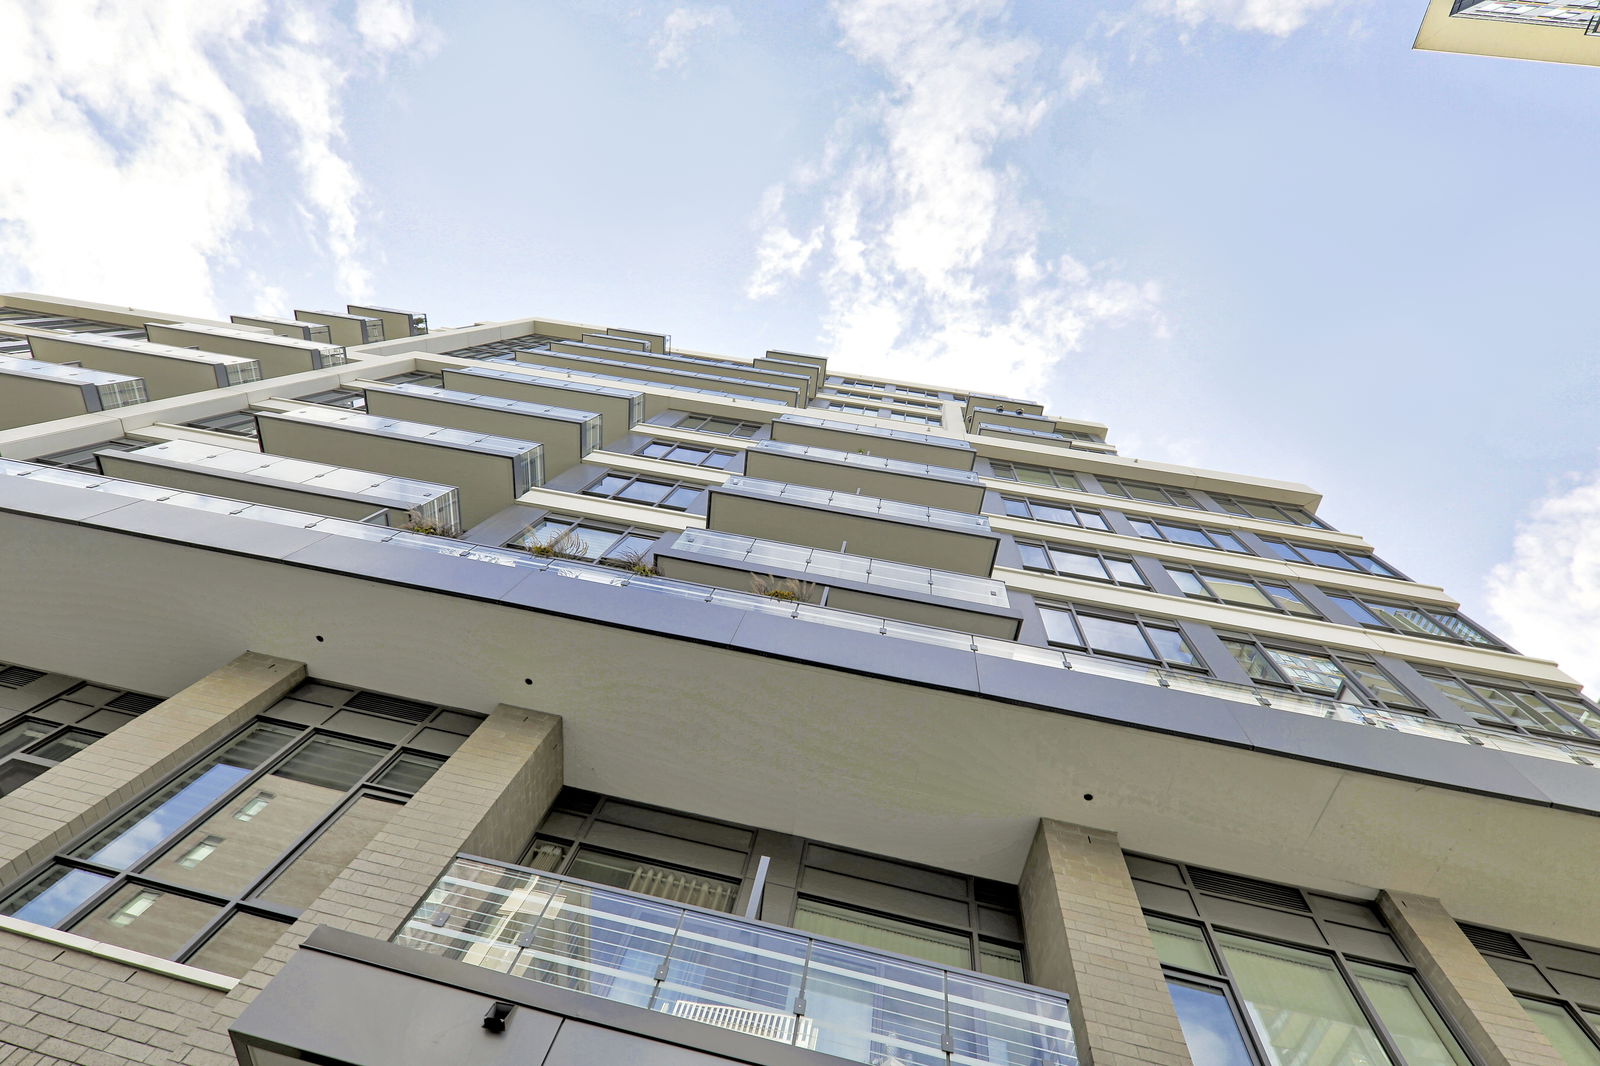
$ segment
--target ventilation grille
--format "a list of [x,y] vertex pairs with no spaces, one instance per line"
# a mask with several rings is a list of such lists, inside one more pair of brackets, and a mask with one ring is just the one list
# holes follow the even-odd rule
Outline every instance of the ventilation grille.
[[17,688],[25,686],[46,676],[44,672],[17,666],[6,666],[0,665],[0,685]]
[[162,702],[161,698],[130,692],[126,692],[116,697],[105,704],[105,708],[140,714],[153,708]]
[[1501,931],[1462,923],[1458,923],[1469,941],[1479,950],[1521,959],[1530,959],[1529,955],[1511,934]]
[[1191,879],[1197,890],[1230,896],[1245,901],[1310,913],[1310,909],[1299,889],[1237,875],[1227,874],[1200,868],[1189,867]]
[[367,692],[360,692],[346,702],[345,707],[384,715],[413,723],[421,723],[431,716],[434,710],[432,706],[404,699]]

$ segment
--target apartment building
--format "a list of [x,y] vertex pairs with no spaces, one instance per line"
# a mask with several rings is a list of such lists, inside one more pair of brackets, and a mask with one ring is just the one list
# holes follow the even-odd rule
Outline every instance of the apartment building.
[[1600,65],[1600,0],[1430,0],[1414,46],[1418,49],[1588,65]]
[[1103,425],[951,384],[884,380],[781,349],[744,359],[680,348],[663,332],[534,318],[433,329],[422,315],[372,307],[219,320],[13,293],[0,304],[0,1066],[542,1064],[975,1066],[1593,1066],[1600,1063],[1600,898],[1589,888],[1600,843],[1600,711],[1555,664],[1509,647],[1427,579],[1427,560],[1396,559],[1319,517],[1319,495],[1293,482],[1150,462],[1118,453]]

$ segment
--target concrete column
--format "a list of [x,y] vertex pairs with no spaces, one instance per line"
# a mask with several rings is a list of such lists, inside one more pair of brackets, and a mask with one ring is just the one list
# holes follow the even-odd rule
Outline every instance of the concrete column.
[[1085,1066],[1193,1066],[1162,970],[1115,833],[1042,818],[1019,884],[1032,983],[1069,993],[1079,1061]]
[[1437,899],[1387,890],[1378,897],[1379,906],[1388,926],[1485,1066],[1564,1066],[1564,1061]]
[[304,663],[246,652],[72,757],[0,799],[0,884],[7,884],[61,848],[63,844],[220,741],[288,693],[306,677]]
[[561,718],[502,704],[389,822],[274,945],[199,1028],[186,1052],[175,1061],[188,1066],[236,1066],[226,1030],[317,926],[325,925],[384,940],[394,933],[456,855],[465,852],[501,859],[513,859],[545,814],[563,783]]

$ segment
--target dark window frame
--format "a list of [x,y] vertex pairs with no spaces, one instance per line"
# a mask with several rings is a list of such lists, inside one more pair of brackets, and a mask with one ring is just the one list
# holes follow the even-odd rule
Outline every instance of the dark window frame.
[[[644,474],[616,469],[609,469],[580,491],[582,495],[682,513],[689,511],[701,501],[709,487],[708,483],[682,479],[666,479],[653,474]],[[638,483],[666,489],[662,499],[654,502],[645,500],[627,498],[621,494]],[[694,498],[684,502],[681,506],[667,502],[675,493],[692,490]],[[601,486],[614,478],[622,483],[609,491],[599,491]]]
[[[1016,546],[1023,555],[1023,568],[1032,572],[1053,574],[1057,576],[1087,580],[1115,586],[1149,590],[1151,585],[1131,556],[1103,552],[1088,546],[1054,542],[1038,539],[1020,537],[1014,538]],[[1097,560],[1105,574],[1100,577],[1057,568],[1053,555],[1055,551]],[[1050,565],[1040,566],[1028,561],[1028,550],[1044,553]],[[1131,579],[1117,578],[1112,562],[1132,570],[1134,575]]]
[[[1324,615],[1288,582],[1235,571],[1213,570],[1189,564],[1183,564],[1162,560],[1161,565],[1179,584],[1180,589],[1186,598],[1281,614],[1290,617],[1323,621]],[[1252,586],[1268,603],[1262,604],[1243,602],[1227,599],[1217,594],[1207,582],[1223,580]],[[1206,589],[1204,595],[1194,593],[1184,588],[1176,575],[1178,571],[1190,575]],[[1306,610],[1297,611],[1278,605],[1279,598],[1271,589],[1283,589]]]
[[[739,457],[740,451],[715,447],[707,444],[660,438],[651,438],[635,449],[632,454],[667,462],[708,469],[726,469]],[[681,449],[690,449],[707,453],[704,457],[697,461],[676,457],[673,453]],[[650,448],[665,447],[668,453],[660,455],[649,455]],[[712,462],[718,458],[722,462]]]
[[[1241,631],[1226,630],[1216,633],[1224,645],[1239,644],[1253,648],[1265,661],[1279,680],[1251,677],[1251,683],[1266,690],[1291,691],[1313,698],[1337,702],[1354,703],[1375,709],[1417,716],[1433,717],[1424,702],[1396,679],[1370,656],[1316,645],[1309,645]],[[1330,660],[1345,679],[1347,688],[1360,698],[1353,700],[1293,681],[1286,668],[1271,656],[1272,650],[1287,655],[1311,656]],[[1394,686],[1409,703],[1386,701],[1371,691],[1371,685],[1346,664],[1358,664]],[[1241,661],[1240,666],[1250,672]]]
[[[1048,643],[1053,647],[1068,648],[1076,652],[1128,662],[1134,662],[1206,676],[1212,673],[1204,658],[1189,640],[1176,620],[1149,616],[1056,600],[1042,600],[1037,603],[1043,621],[1044,612],[1052,611],[1069,616],[1074,628],[1084,643],[1075,644],[1057,639],[1046,633]],[[1095,619],[1135,625],[1153,656],[1141,657],[1116,651],[1097,649],[1087,642],[1080,619],[1084,616]],[[1169,659],[1161,654],[1159,644],[1148,635],[1151,628],[1175,635],[1194,660],[1190,663]]]

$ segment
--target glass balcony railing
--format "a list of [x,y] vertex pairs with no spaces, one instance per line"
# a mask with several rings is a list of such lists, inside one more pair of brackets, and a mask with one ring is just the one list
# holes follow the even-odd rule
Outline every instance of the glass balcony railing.
[[838,463],[909,476],[979,486],[983,483],[976,473],[945,467],[886,458],[862,453],[854,453],[813,445],[805,445],[773,440],[762,440],[752,444],[749,450]]
[[954,531],[990,533],[988,518],[979,515],[831,490],[743,476],[731,476],[725,483],[725,487],[766,498],[821,507],[833,510],[900,520]]
[[1326,719],[1556,761],[1593,766],[1600,760],[1600,749],[1549,738],[1516,734],[1225,681],[1186,672],[966,633],[660,577],[635,575],[591,562],[533,556],[528,553],[199,494],[0,457],[0,477],[11,476],[296,527],[574,579],[637,589],[851,630],[1065,670],[1071,670]]
[[635,893],[461,855],[444,873],[392,942],[510,975],[874,1066],[1076,1066],[1067,996]]
[[775,421],[813,428],[865,436],[872,436],[912,443],[971,452],[975,449],[969,443],[948,437],[824,419],[799,414],[785,414]]
[[776,569],[800,570],[819,579],[840,578],[896,590],[917,592],[947,599],[1003,608],[1009,602],[1004,582],[918,566],[705,529],[688,529],[679,535],[674,545],[699,555],[736,561],[753,570]]

